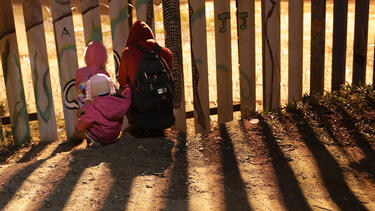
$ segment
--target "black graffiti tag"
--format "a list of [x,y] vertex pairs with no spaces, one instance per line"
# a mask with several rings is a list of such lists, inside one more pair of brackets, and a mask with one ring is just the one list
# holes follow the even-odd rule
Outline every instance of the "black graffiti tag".
[[230,14],[229,12],[225,12],[225,13],[218,14],[218,19],[222,21],[222,26],[219,30],[220,33],[222,33],[226,32],[226,20],[229,19],[230,19]]
[[242,23],[239,28],[242,30],[246,29],[247,28],[247,24],[246,20],[248,16],[248,13],[246,12],[240,12],[238,13],[238,17],[239,21],[241,18],[242,22]]
[[66,35],[70,37],[71,36],[68,30],[64,27],[64,28],[61,34],[61,38],[64,38],[62,37]]
[[79,107],[77,101],[74,99],[69,99],[68,95],[72,87],[74,88],[75,84],[75,79],[73,79],[66,83],[63,89],[63,103],[65,107],[72,110],[73,109],[77,109]]

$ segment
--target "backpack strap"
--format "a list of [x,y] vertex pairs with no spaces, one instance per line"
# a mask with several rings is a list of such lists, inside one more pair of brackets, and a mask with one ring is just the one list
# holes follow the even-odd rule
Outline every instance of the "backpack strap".
[[149,52],[147,49],[140,45],[136,44],[135,47],[136,47],[144,54]]
[[[135,45],[143,54],[148,53],[149,53],[151,52],[144,47],[140,45],[136,44]],[[153,51],[154,53],[155,51],[158,55],[159,53],[161,49],[161,48],[157,43]]]

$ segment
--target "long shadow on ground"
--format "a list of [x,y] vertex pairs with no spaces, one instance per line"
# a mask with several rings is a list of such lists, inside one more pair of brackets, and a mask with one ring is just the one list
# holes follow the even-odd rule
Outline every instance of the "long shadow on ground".
[[265,138],[265,143],[268,150],[272,159],[272,164],[276,174],[278,184],[282,194],[283,200],[287,210],[311,210],[304,196],[298,183],[298,181],[289,165],[287,160],[284,155],[277,143],[270,126],[263,117],[259,116],[260,120],[260,125],[262,128],[262,132]]
[[[339,127],[344,126],[348,132],[352,140],[356,146],[360,147],[367,157],[359,161],[359,163],[355,162],[350,166],[362,171],[368,172],[372,177],[375,182],[375,152],[370,144],[368,139],[363,135],[355,124],[355,122],[359,122],[352,117],[339,103],[333,102],[335,109],[338,113],[337,115],[341,115],[341,121],[336,123],[337,125],[332,125],[327,119],[331,118],[336,113],[324,106],[320,104],[314,99],[310,99],[307,101],[310,106],[309,109],[313,111],[318,118],[317,119],[320,125],[324,126],[329,135],[334,141],[338,146],[343,147],[343,141],[350,141],[342,139],[336,137],[337,132],[334,134],[334,127]],[[343,133],[340,130],[339,133]]]
[[368,139],[361,133],[359,129],[356,125],[355,122],[359,122],[353,118],[340,104],[336,103],[335,103],[337,110],[343,118],[343,123],[344,127],[348,130],[352,139],[356,142],[357,146],[361,148],[361,150],[365,153],[366,157],[365,159],[361,160],[361,162],[357,168],[358,168],[363,171],[366,171],[371,174],[374,181],[375,181],[375,152],[372,147],[369,143]]
[[[47,159],[39,160],[31,163],[21,170],[13,177],[9,179],[7,183],[3,185],[2,189],[0,191],[0,210],[2,210],[10,201],[14,196],[18,190],[30,175],[33,172],[43,164],[48,158]],[[75,145],[69,142],[64,142],[58,146],[51,155],[50,157],[54,157],[57,153],[71,150]],[[45,147],[41,147],[42,150]],[[17,177],[17,179],[14,178]]]
[[188,177],[187,162],[186,133],[179,133],[177,138],[178,144],[177,142],[176,148],[178,151],[175,156],[173,167],[173,171],[171,176],[169,188],[168,193],[168,199],[166,205],[166,210],[179,210],[184,211],[188,210],[188,192],[187,181]]
[[108,195],[97,199],[104,202],[102,210],[125,210],[129,201],[130,191],[133,179],[138,176],[143,175],[151,175],[162,176],[165,169],[172,163],[171,154],[171,150],[173,146],[173,142],[165,138],[153,139],[145,139],[123,138],[117,143],[98,149],[89,149],[73,151],[72,154],[73,158],[70,163],[70,170],[69,171],[50,195],[40,210],[62,210],[66,205],[74,188],[85,169],[90,167],[97,166],[101,163],[107,163],[110,169],[114,181]]
[[344,178],[343,173],[336,160],[332,157],[328,151],[318,138],[306,119],[305,119],[302,111],[298,109],[294,109],[291,111],[289,111],[301,136],[305,143],[312,153],[314,158],[316,161],[319,168],[325,185],[329,194],[332,199],[338,206],[342,210],[367,210],[351,191],[347,185]]
[[221,153],[222,157],[222,164],[224,180],[224,186],[225,202],[226,210],[252,210],[248,201],[248,198],[246,190],[245,185],[241,177],[239,169],[234,151],[233,146],[232,140],[228,134],[226,126],[222,124],[220,127],[220,135],[222,139]]

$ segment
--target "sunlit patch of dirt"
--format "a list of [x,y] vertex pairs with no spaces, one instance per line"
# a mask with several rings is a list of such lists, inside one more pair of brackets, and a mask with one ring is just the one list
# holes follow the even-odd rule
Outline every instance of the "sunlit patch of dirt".
[[184,134],[168,129],[165,137],[137,139],[125,133],[117,143],[102,148],[86,147],[86,142],[76,145],[63,140],[51,143],[37,143],[0,154],[0,209],[7,210],[126,210],[310,210],[375,210],[375,131],[373,127],[375,116],[375,92],[372,86],[351,87],[347,86],[340,91],[322,96],[317,95],[304,97],[301,102],[267,114],[256,114],[248,119],[237,119],[214,128],[210,133],[196,134],[190,131]]

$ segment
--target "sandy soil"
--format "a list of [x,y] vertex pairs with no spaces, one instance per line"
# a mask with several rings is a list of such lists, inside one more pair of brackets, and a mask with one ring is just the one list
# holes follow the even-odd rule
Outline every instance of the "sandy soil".
[[375,210],[375,90],[370,86],[362,87],[344,87],[340,93],[329,93],[324,96],[306,96],[296,105],[291,105],[276,112],[264,114],[257,114],[247,119],[235,120],[217,127],[212,131],[204,134],[184,133],[168,130],[163,138],[135,138],[126,133],[115,144],[104,147],[87,147],[85,142],[75,145],[63,139],[52,143],[37,143],[19,148],[12,147],[0,148],[0,210],[250,210]]

